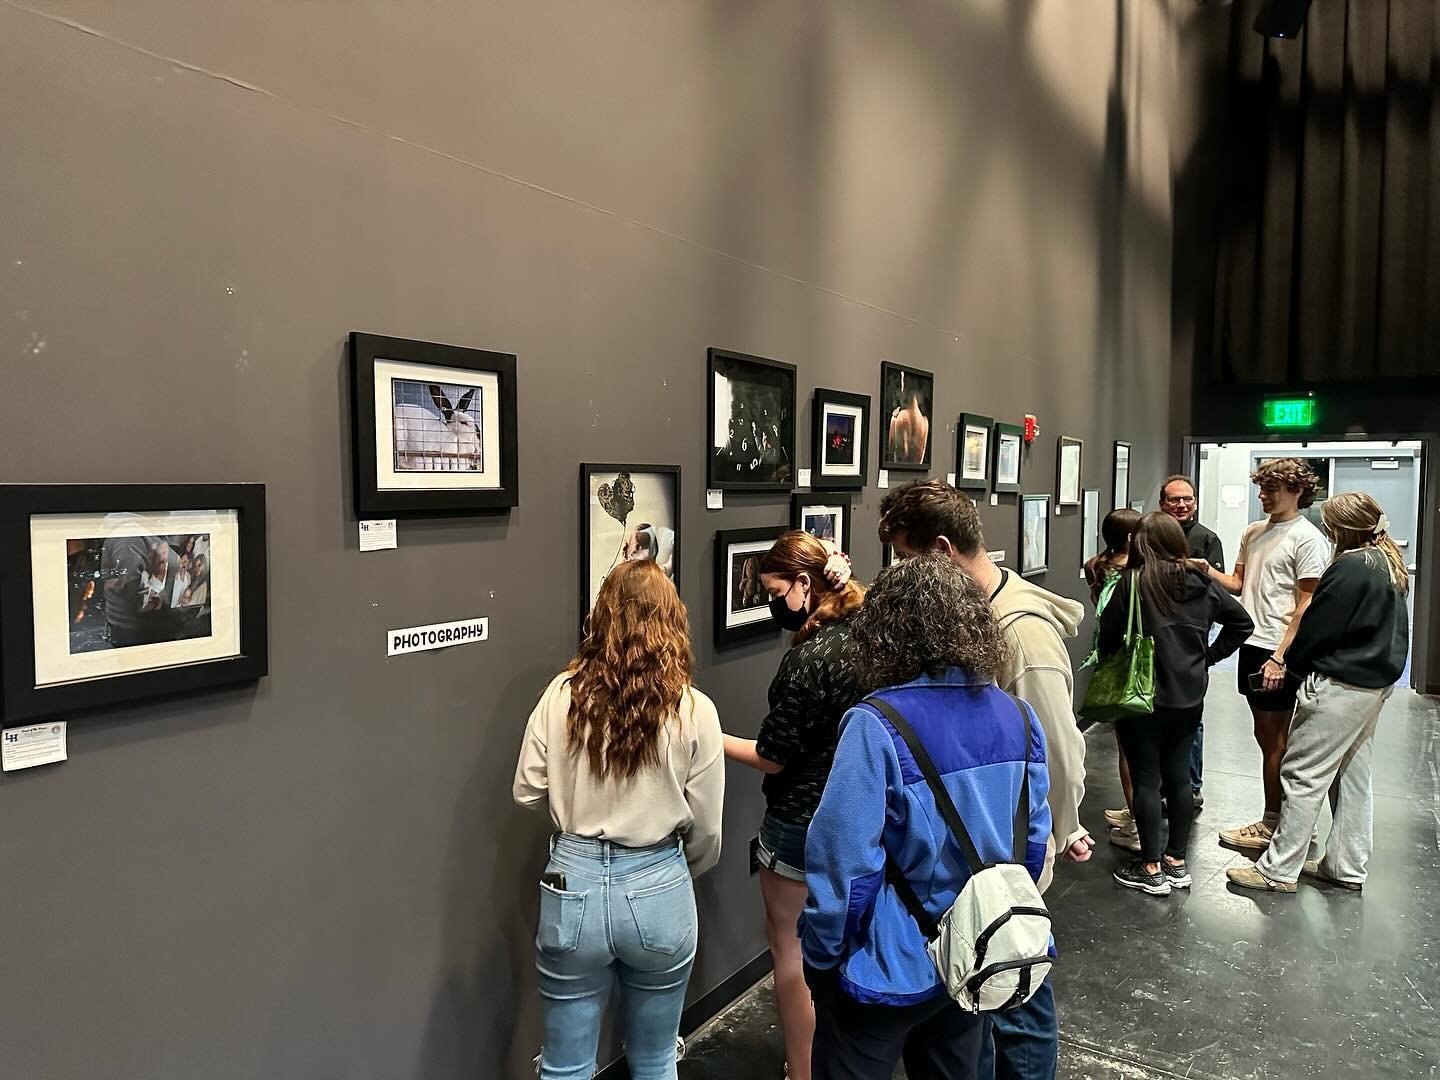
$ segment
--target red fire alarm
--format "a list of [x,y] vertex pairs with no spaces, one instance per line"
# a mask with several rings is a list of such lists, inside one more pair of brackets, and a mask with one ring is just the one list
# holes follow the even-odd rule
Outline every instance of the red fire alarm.
[[1024,440],[1027,445],[1033,443],[1039,435],[1039,430],[1037,417],[1032,414],[1025,414],[1024,419],[1023,436]]

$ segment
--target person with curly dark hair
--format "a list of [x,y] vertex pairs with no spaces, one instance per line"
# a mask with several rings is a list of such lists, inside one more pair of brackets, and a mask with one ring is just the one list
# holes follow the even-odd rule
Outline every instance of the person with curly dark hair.
[[1288,678],[1285,658],[1330,558],[1330,546],[1320,531],[1301,511],[1312,506],[1319,481],[1308,464],[1299,458],[1280,458],[1261,463],[1250,479],[1259,486],[1261,506],[1268,518],[1250,525],[1242,536],[1233,575],[1226,575],[1206,564],[1204,570],[1239,599],[1256,626],[1239,653],[1238,690],[1248,700],[1253,716],[1255,737],[1262,754],[1264,814],[1252,824],[1219,832],[1221,846],[1257,857],[1268,848],[1280,816],[1283,793],[1280,774],[1299,682]]
[[[927,951],[927,939],[892,883],[901,875],[933,919],[950,907],[970,877],[969,866],[895,725],[867,698],[846,711],[828,783],[810,826],[806,854],[809,895],[800,926],[805,965],[817,1012],[812,1071],[816,1080],[889,1080],[902,1057],[910,1080],[975,1076],[985,1021],[950,998]],[[860,686],[908,721],[961,812],[983,863],[1011,860],[1013,823],[1024,776],[1029,778],[1029,822],[1023,861],[1036,882],[1046,866],[1050,828],[1045,731],[1030,707],[999,688],[994,679],[1008,661],[1009,647],[983,590],[960,568],[939,555],[920,555],[883,570],[850,620]]]

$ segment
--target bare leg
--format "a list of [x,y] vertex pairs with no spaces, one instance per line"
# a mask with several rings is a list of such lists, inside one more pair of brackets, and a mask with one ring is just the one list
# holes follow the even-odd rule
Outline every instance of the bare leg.
[[1262,773],[1265,801],[1265,813],[1273,821],[1280,812],[1283,799],[1283,790],[1280,773],[1288,742],[1288,734],[1293,712],[1281,712],[1261,710],[1252,710],[1254,718],[1254,734],[1262,755]]
[[790,1080],[811,1080],[811,1050],[815,1029],[815,1011],[810,991],[804,979],[800,942],[797,933],[797,924],[808,894],[807,883],[791,880],[762,867],[759,873],[761,889],[766,911],[766,934],[773,960],[775,991],[785,1043]]
[[1118,770],[1126,807],[1130,810],[1133,820],[1133,784],[1128,764],[1124,752],[1123,746],[1118,746],[1117,740],[1118,758]]

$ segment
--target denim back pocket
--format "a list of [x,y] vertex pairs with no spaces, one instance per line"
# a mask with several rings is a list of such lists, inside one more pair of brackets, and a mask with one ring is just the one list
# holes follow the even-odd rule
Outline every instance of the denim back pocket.
[[578,947],[587,894],[559,890],[541,881],[540,886],[540,907],[537,946],[545,952],[558,955],[573,952]]
[[646,950],[671,956],[694,950],[696,941],[696,916],[691,879],[688,870],[674,880],[649,888],[627,892],[626,897],[637,926],[641,943]]

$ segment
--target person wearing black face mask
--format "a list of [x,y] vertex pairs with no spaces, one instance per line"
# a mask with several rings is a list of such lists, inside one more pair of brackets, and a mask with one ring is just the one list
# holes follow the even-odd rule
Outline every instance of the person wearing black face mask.
[[850,642],[849,617],[863,602],[864,588],[849,579],[849,564],[831,546],[800,530],[784,533],[759,563],[760,582],[769,595],[769,608],[778,625],[795,636],[769,689],[769,709],[755,740],[725,735],[726,756],[765,773],[762,788],[767,806],[759,836],[760,884],[766,911],[766,930],[774,965],[775,988],[791,1080],[809,1080],[815,1013],[810,991],[805,982],[797,925],[808,894],[805,877],[805,845],[809,824],[817,808],[833,761],[841,717],[861,696]]

